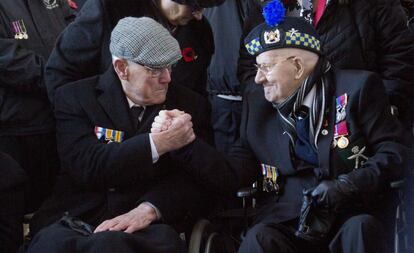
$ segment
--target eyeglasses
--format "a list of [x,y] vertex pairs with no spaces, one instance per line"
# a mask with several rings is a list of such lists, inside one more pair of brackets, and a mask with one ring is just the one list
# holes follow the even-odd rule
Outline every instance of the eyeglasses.
[[287,61],[295,58],[295,56],[290,56],[276,63],[266,64],[254,64],[255,67],[258,72],[260,71],[265,75],[266,75],[276,66],[285,61]]
[[143,65],[147,70],[150,74],[152,78],[157,78],[161,76],[161,74],[167,71],[171,74],[173,65],[168,66],[164,68],[156,68],[158,69],[153,68]]

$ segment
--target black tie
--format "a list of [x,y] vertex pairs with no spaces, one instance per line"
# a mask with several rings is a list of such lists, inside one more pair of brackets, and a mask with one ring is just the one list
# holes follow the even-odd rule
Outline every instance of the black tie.
[[130,108],[131,113],[132,121],[135,129],[138,130],[140,124],[140,120],[139,119],[144,109],[144,107],[138,106],[134,106]]

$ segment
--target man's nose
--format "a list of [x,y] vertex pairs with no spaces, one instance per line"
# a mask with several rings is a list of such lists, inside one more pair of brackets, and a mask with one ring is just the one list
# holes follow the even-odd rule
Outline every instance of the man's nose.
[[160,74],[160,79],[163,83],[167,83],[171,82],[171,70],[167,68],[165,68],[164,70],[163,68],[161,75]]
[[260,85],[263,85],[266,80],[266,76],[261,72],[263,71],[257,70],[255,78],[255,82]]

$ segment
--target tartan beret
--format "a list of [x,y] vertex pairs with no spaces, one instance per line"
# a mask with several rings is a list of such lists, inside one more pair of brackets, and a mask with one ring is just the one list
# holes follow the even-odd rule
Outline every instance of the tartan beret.
[[285,17],[283,21],[274,26],[263,23],[255,27],[246,37],[244,41],[245,46],[249,54],[256,56],[266,51],[283,48],[297,48],[307,50],[322,55],[320,39],[316,31],[310,23],[303,18],[289,17]]

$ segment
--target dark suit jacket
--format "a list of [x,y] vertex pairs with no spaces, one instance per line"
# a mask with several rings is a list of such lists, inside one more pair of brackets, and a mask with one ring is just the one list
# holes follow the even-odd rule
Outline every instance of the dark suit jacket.
[[[154,118],[161,109],[178,109],[186,111],[192,115],[196,133],[210,141],[209,115],[207,102],[197,94],[179,85],[169,87],[167,98],[164,104],[147,107],[139,130],[135,132],[129,113],[129,108],[119,80],[111,66],[103,75],[92,77],[64,87],[58,90],[55,102],[58,148],[62,164],[62,173],[59,177],[53,196],[42,207],[33,223],[34,231],[58,219],[65,211],[93,225],[99,224],[102,220],[110,218],[128,211],[137,206],[137,201],[149,201],[161,211],[164,222],[175,222],[201,206],[202,202],[199,187],[187,176],[176,162],[171,161],[168,154],[162,156],[157,163],[153,164],[148,133]],[[103,138],[99,141],[94,131],[96,126],[125,132],[124,140],[120,143],[107,143]]]
[[[410,139],[394,116],[390,112],[390,107],[380,77],[370,72],[349,70],[345,71],[337,71],[331,70],[329,76],[331,91],[328,101],[329,112],[326,117],[328,124],[323,129],[328,131],[326,135],[320,134],[317,142],[318,146],[319,167],[301,170],[292,163],[293,158],[289,150],[289,137],[284,132],[281,121],[271,103],[265,100],[262,87],[258,86],[244,99],[244,104],[241,128],[241,137],[238,144],[230,151],[230,156],[226,159],[200,140],[192,144],[191,152],[183,152],[179,158],[190,161],[193,168],[198,168],[193,172],[201,180],[207,183],[218,192],[227,192],[232,193],[242,186],[248,186],[261,177],[261,164],[275,166],[279,171],[279,181],[282,185],[282,191],[278,197],[274,192],[263,196],[259,200],[259,204],[266,205],[266,215],[271,216],[273,221],[284,221],[299,216],[303,190],[316,186],[320,179],[316,175],[315,171],[325,171],[328,179],[332,179],[341,174],[348,174],[353,182],[357,187],[361,196],[371,200],[388,185],[391,180],[401,175],[402,169],[408,161],[409,144]],[[348,93],[348,104],[346,108],[346,122],[348,127],[350,143],[346,149],[332,148],[333,137],[335,122],[335,99],[345,93]],[[352,150],[356,145],[361,149],[366,146],[365,154],[369,159],[358,169],[354,169],[355,160],[346,159],[353,154]]]

